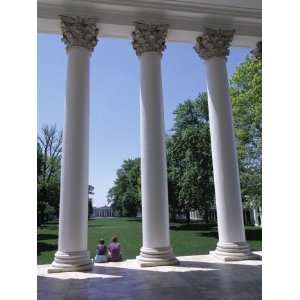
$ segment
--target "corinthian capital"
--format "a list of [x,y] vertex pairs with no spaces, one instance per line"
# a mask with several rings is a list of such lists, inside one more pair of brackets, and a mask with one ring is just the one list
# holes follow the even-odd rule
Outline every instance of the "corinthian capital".
[[206,59],[213,57],[225,57],[229,55],[229,48],[234,34],[234,30],[224,30],[220,29],[216,30],[214,29],[206,28],[202,36],[199,36],[196,40],[196,44],[194,47],[195,50],[201,58]]
[[61,27],[63,36],[62,39],[66,46],[67,50],[73,46],[78,46],[86,48],[92,51],[96,45],[97,41],[98,29],[96,25],[96,19],[88,18],[83,18],[79,16],[74,17],[66,16],[60,16],[61,20]]
[[167,35],[168,25],[166,24],[147,24],[135,22],[135,28],[132,34],[133,41],[132,42],[133,47],[136,52],[137,56],[140,56],[142,53],[147,52],[154,51],[162,54],[162,51],[166,48],[165,41]]

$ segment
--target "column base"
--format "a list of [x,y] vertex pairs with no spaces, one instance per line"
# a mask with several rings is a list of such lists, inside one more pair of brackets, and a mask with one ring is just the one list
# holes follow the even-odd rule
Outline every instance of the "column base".
[[136,257],[137,260],[141,267],[163,266],[165,266],[176,265],[180,263],[174,255],[171,247],[151,248],[142,247],[140,251],[140,255]]
[[261,260],[261,256],[252,253],[249,244],[246,242],[224,243],[222,243],[218,242],[217,246],[215,251],[210,251],[210,255],[217,259],[225,262],[228,261],[253,260]]
[[89,251],[69,252],[64,252],[58,251],[55,253],[55,257],[53,262],[49,268],[47,273],[66,272],[84,271],[88,271],[92,270],[93,266],[93,262],[90,258],[90,256]]

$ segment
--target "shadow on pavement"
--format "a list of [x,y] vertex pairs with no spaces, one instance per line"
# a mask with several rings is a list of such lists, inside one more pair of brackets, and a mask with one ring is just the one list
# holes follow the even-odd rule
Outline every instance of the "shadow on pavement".
[[[181,261],[181,264],[173,269],[176,271],[162,271],[146,269],[130,269],[123,267],[102,266],[96,265],[92,272],[83,274],[92,277],[81,279],[61,279],[50,277],[38,276],[38,299],[42,300],[46,293],[48,299],[111,299],[156,300],[160,299],[167,300],[211,299],[246,300],[254,300],[261,299],[261,265],[256,265],[202,262],[198,261]],[[95,278],[98,274],[104,277]]]

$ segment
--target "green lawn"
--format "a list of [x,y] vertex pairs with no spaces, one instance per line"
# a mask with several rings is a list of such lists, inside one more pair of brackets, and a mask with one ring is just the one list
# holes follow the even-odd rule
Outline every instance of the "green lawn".
[[[88,239],[88,246],[92,256],[94,256],[97,243],[100,238],[104,238],[107,244],[113,235],[117,235],[122,245],[122,253],[124,258],[134,258],[139,252],[142,242],[142,228],[140,219],[132,218],[106,218],[102,219],[89,220]],[[181,223],[171,223],[170,227],[171,243],[176,256],[206,254],[211,250],[215,249],[217,241],[217,230],[216,226],[207,225],[196,223],[192,223],[188,225]],[[38,254],[37,259],[37,264],[47,264],[52,262],[54,254],[57,249],[58,227],[58,223],[51,223],[38,230],[37,243]],[[252,250],[261,250],[261,229],[253,227],[246,227],[246,233],[247,239],[251,245]]]

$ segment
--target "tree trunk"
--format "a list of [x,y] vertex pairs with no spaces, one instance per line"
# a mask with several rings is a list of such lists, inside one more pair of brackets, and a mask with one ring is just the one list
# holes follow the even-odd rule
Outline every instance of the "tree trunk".
[[204,212],[204,217],[203,215],[204,219],[204,221],[207,225],[209,223],[208,216],[208,209],[205,209]]
[[40,215],[38,212],[37,217],[37,226],[40,227],[41,223]]
[[39,227],[44,224],[44,214],[45,213],[42,212],[38,213],[37,222],[38,227]]
[[176,222],[176,210],[172,209],[171,208],[170,215],[170,221],[172,222]]
[[185,212],[186,219],[186,223],[189,224],[190,224],[190,212],[191,211],[187,210]]

